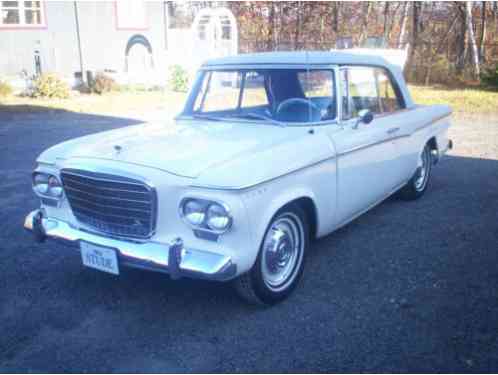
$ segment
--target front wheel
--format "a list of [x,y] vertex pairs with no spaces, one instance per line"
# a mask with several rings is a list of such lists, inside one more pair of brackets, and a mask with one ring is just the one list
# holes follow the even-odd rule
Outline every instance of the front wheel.
[[235,280],[235,287],[239,295],[251,303],[270,305],[276,304],[286,298],[295,288],[303,271],[305,254],[309,246],[309,224],[305,213],[298,205],[292,204],[281,209],[274,217],[266,230],[256,262],[250,271]]
[[407,200],[415,200],[419,198],[424,194],[427,189],[429,182],[431,174],[433,161],[431,147],[427,143],[419,157],[417,169],[415,173],[408,183],[399,191],[399,195],[402,199]]

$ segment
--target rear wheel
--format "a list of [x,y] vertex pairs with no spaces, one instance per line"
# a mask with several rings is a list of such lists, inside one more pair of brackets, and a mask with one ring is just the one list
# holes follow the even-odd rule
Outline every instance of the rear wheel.
[[417,171],[416,169],[415,173],[408,183],[399,191],[399,195],[402,199],[407,200],[414,200],[420,198],[424,194],[427,189],[429,182],[431,174],[433,162],[432,155],[432,151],[430,145],[426,144],[422,152],[419,157]]
[[298,205],[292,204],[283,208],[274,216],[265,233],[257,259],[252,269],[247,273],[235,280],[235,287],[239,295],[251,303],[271,305],[279,302],[286,298],[295,288],[303,271],[305,254],[309,244],[309,224],[305,213]]

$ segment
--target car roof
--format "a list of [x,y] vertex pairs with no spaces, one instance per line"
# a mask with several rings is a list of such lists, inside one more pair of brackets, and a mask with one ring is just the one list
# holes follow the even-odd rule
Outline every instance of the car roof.
[[279,64],[290,65],[294,64],[305,65],[321,65],[325,64],[340,65],[348,64],[351,65],[374,65],[388,68],[392,68],[392,65],[382,57],[380,56],[338,51],[329,52],[327,51],[291,51],[283,52],[266,52],[242,54],[212,59],[205,62],[202,67],[215,67],[227,65],[242,65]]

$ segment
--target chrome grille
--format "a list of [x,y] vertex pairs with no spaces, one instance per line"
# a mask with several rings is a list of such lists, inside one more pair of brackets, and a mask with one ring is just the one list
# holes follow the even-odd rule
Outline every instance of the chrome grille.
[[63,169],[61,173],[63,187],[74,215],[79,222],[97,231],[120,237],[149,238],[155,230],[156,197],[155,190],[140,180],[119,176],[72,169]]

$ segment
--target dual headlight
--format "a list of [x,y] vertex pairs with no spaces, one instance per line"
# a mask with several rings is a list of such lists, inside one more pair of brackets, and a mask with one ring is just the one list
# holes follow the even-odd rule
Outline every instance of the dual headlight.
[[50,174],[39,172],[35,172],[33,175],[33,188],[36,193],[41,196],[54,198],[58,199],[62,198],[63,194],[63,188],[59,180],[56,176]]
[[225,204],[207,200],[194,198],[184,198],[180,205],[180,214],[186,223],[187,223],[195,229],[198,229],[212,231],[218,233],[226,232],[231,226],[233,221],[228,208]]

